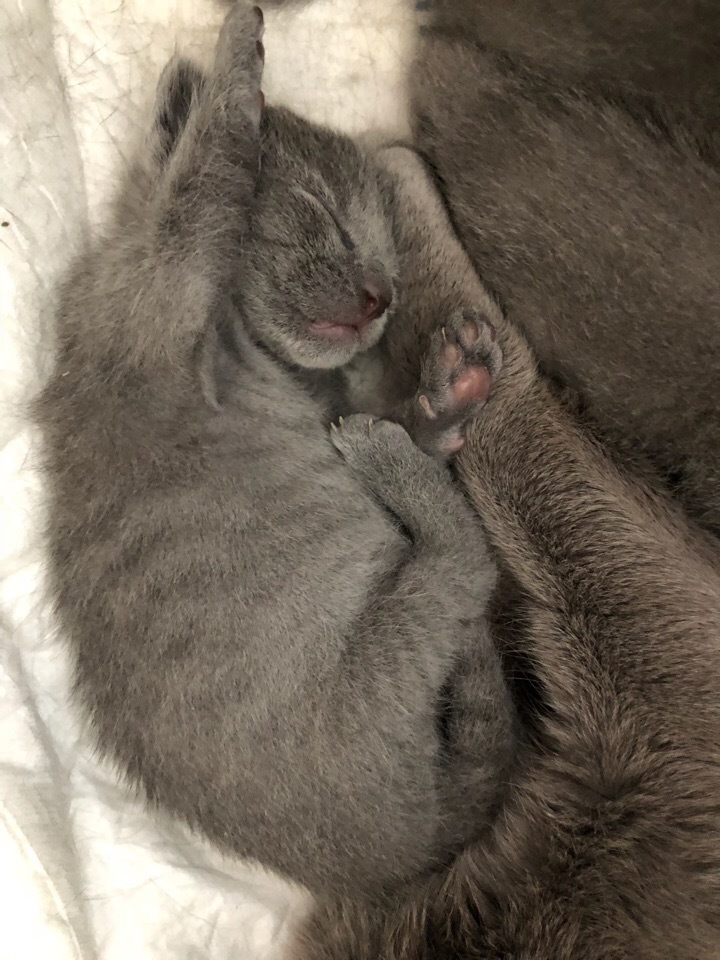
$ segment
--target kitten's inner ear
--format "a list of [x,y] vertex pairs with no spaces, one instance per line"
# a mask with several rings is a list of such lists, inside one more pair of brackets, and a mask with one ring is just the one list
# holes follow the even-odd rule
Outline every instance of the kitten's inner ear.
[[237,381],[237,367],[243,356],[252,349],[252,344],[247,332],[238,321],[236,307],[228,300],[229,313],[225,312],[225,307],[221,307],[208,318],[207,327],[197,342],[194,355],[194,372],[198,379],[203,399],[213,410],[220,410],[227,396]]
[[176,56],[165,67],[158,83],[154,112],[154,119],[150,146],[151,154],[160,168],[164,165],[171,155],[185,127],[193,105],[200,99],[206,80],[200,68],[190,60]]
[[203,397],[210,407],[216,410],[220,409],[219,354],[220,344],[219,332],[215,323],[211,321],[196,345],[195,366]]

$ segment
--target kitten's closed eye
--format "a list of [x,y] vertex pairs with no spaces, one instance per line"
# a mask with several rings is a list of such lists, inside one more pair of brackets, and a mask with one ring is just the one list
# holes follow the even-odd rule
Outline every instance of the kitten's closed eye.
[[303,188],[299,188],[298,192],[310,200],[315,204],[321,207],[332,221],[337,231],[343,245],[347,250],[351,252],[355,250],[355,245],[347,232],[340,222],[338,217],[331,205],[323,197],[318,194],[313,193]]

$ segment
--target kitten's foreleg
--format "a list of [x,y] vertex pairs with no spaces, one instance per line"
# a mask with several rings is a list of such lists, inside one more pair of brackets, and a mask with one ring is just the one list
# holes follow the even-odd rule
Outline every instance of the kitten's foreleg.
[[[435,656],[430,695],[459,670],[463,675],[462,686],[452,690],[448,712],[451,736],[438,773],[438,789],[445,830],[445,846],[460,847],[486,826],[504,785],[513,756],[514,713],[497,654],[485,623],[485,612],[495,581],[495,570],[480,523],[443,464],[422,453],[400,424],[359,414],[342,421],[332,433],[333,443],[342,453],[351,469],[404,525],[415,543],[412,552],[383,598],[383,613],[375,642],[396,647],[406,636],[414,645],[429,633]],[[468,721],[468,704],[477,697],[479,702],[472,704]],[[437,712],[447,712],[436,702]]]

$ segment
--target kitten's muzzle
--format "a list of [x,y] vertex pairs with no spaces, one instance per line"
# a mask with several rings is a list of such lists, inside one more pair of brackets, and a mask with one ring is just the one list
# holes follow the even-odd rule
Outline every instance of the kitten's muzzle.
[[373,280],[365,280],[360,288],[359,309],[353,308],[345,314],[339,313],[330,321],[315,321],[310,324],[311,330],[321,336],[336,341],[349,341],[359,338],[368,327],[385,313],[392,303],[392,291],[386,282]]
[[389,285],[367,281],[361,287],[361,295],[363,304],[360,324],[363,328],[383,315],[389,307],[392,301],[392,292]]

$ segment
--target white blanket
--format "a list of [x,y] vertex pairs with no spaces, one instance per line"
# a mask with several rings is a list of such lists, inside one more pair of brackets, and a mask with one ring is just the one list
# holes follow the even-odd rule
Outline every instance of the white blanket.
[[[41,383],[52,353],[53,288],[81,236],[99,223],[120,167],[138,137],[161,67],[175,47],[208,58],[222,13],[210,0],[1,0],[0,7],[0,132],[2,171],[0,183],[0,673],[0,960],[199,958],[254,960],[282,955],[283,936],[305,903],[303,895],[277,879],[242,864],[222,862],[216,853],[177,825],[148,814],[95,754],[92,739],[70,697],[71,660],[55,628],[43,590],[42,483],[36,468],[37,439],[25,419],[25,404]],[[378,125],[392,132],[404,131],[403,77],[413,38],[413,10],[406,0],[316,0],[308,6],[266,13],[266,96],[351,132]]]

